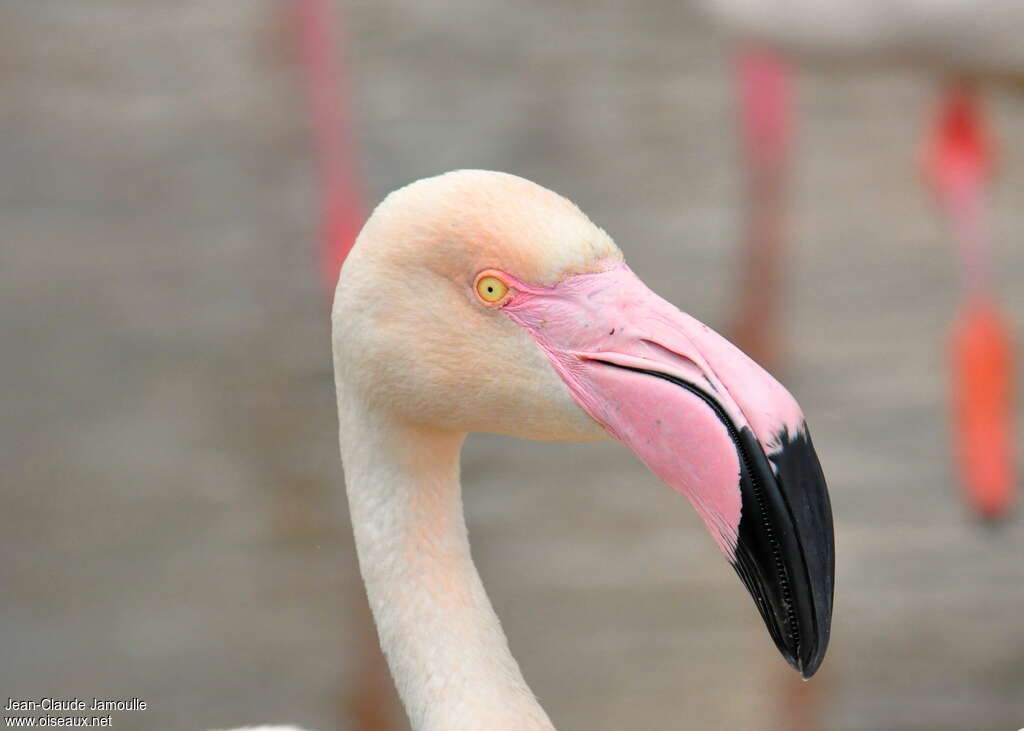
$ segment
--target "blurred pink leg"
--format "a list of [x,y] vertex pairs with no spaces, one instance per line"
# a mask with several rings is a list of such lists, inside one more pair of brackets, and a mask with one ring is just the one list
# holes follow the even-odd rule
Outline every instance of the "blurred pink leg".
[[318,172],[321,201],[321,267],[329,302],[332,298],[340,268],[366,217],[361,186],[358,182],[346,102],[347,90],[336,46],[339,37],[337,20],[330,0],[295,0],[300,26],[300,41],[309,105],[310,123]]
[[406,726],[402,721],[403,715],[387,664],[378,642],[376,629],[365,598],[361,597],[356,626],[359,642],[357,664],[359,675],[355,684],[344,696],[343,716],[347,717],[356,731],[398,731]]
[[956,84],[947,92],[936,130],[927,151],[927,173],[950,224],[958,248],[961,291],[960,310],[953,325],[951,337],[953,445],[967,502],[982,518],[1004,517],[1013,503],[1015,486],[1012,411],[1013,394],[1012,337],[993,292],[990,233],[987,225],[986,188],[991,172],[991,147],[973,89]]
[[787,731],[819,731],[822,727],[822,720],[829,693],[830,681],[830,674],[826,668],[810,681],[804,681],[787,673],[783,679],[784,687],[781,694],[782,702],[781,706],[782,717],[778,727]]
[[[358,181],[347,112],[345,78],[335,46],[340,27],[333,12],[332,0],[294,0],[299,24],[302,59],[305,76],[314,154],[317,166],[320,201],[320,266],[328,304],[332,300],[340,269],[366,217],[361,186]],[[354,597],[359,606],[355,610],[354,631],[358,638],[358,656],[354,662],[359,670],[356,684],[344,694],[342,713],[358,731],[392,731],[401,727],[398,701],[365,597]]]
[[[746,175],[746,213],[743,248],[740,253],[740,278],[736,312],[731,334],[737,345],[769,370],[776,370],[784,351],[781,341],[782,270],[784,262],[784,223],[785,193],[792,122],[789,71],[783,60],[774,53],[747,48],[735,59],[739,96],[742,150]],[[792,731],[814,731],[819,728],[826,685],[820,676],[807,683],[788,672],[781,679],[780,727]]]
[[781,274],[783,250],[784,193],[791,123],[788,69],[779,57],[769,52],[749,49],[739,53],[736,63],[743,156],[746,167],[746,213],[743,248],[740,255],[740,282],[731,335],[738,345],[756,360],[770,369],[774,368],[783,349],[780,344]]

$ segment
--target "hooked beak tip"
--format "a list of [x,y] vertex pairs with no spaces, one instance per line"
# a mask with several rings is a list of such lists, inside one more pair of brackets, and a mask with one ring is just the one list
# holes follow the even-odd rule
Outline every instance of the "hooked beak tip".
[[768,457],[748,428],[741,431],[739,448],[744,455],[741,488],[743,507],[734,568],[749,591],[778,649],[790,664],[806,679],[814,675],[822,663],[829,641],[834,587],[834,545],[831,508],[821,468],[805,427],[795,435],[779,434],[777,450]]

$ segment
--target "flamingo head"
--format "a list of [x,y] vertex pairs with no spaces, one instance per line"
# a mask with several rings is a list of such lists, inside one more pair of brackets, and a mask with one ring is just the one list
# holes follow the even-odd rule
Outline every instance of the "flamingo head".
[[335,362],[340,386],[394,419],[445,430],[501,433],[529,439],[579,441],[611,437],[625,444],[657,477],[688,498],[751,594],[778,649],[801,674],[810,678],[824,658],[830,631],[834,567],[832,520],[826,485],[801,412],[793,397],[771,376],[721,336],[650,291],[626,265],[615,243],[568,200],[523,179],[494,172],[459,171],[415,183],[391,194],[372,214],[342,269],[333,311]]

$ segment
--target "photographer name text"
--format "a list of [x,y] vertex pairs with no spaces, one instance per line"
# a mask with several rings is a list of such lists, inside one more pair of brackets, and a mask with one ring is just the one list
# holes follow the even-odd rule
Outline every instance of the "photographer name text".
[[111,699],[93,698],[89,701],[79,698],[61,698],[45,697],[37,699],[17,699],[9,697],[4,711],[123,711],[127,710],[144,711],[147,707],[147,702],[136,697],[128,699]]

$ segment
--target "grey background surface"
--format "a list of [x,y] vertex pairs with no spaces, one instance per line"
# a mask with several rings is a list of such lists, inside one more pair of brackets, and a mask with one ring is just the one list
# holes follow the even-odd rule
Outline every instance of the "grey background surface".
[[[141,697],[149,709],[115,714],[115,728],[185,730],[286,719],[318,730],[351,728],[346,699],[363,676],[365,632],[337,454],[328,329],[315,261],[316,199],[294,30],[285,2],[1,1],[0,6],[0,453],[0,697]],[[953,487],[947,451],[945,338],[956,301],[948,239],[920,183],[915,155],[938,87],[930,77],[904,72],[841,73],[800,71],[786,381],[805,407],[833,491],[838,563],[833,647],[818,683],[824,729],[1015,729],[1024,724],[1024,533],[1018,519],[998,531],[982,531],[965,514]],[[460,167],[496,168],[526,176],[571,198],[617,239],[633,269],[658,292],[712,326],[724,326],[733,298],[741,197],[727,47],[685,3],[650,0],[628,3],[360,0],[348,4],[343,23],[360,169],[371,201],[418,177]],[[545,445],[476,435],[464,456],[465,501],[476,559],[527,678],[560,729],[791,728],[784,709],[794,684],[745,593],[688,506],[616,445]],[[999,91],[988,96],[1003,155],[994,202],[1000,287],[1019,333],[1024,223],[1024,99]]]

